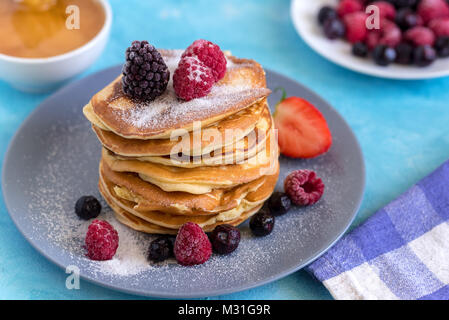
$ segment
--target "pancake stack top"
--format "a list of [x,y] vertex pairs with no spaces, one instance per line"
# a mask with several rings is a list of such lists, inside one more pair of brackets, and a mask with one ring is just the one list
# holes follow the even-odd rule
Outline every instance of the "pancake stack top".
[[[171,79],[164,94],[149,102],[137,101],[129,98],[123,91],[120,76],[92,98],[83,110],[103,146],[100,168],[99,190],[114,211],[118,220],[134,229],[148,233],[175,234],[185,222],[195,222],[206,231],[211,231],[219,224],[238,225],[257,212],[272,193],[279,174],[278,152],[273,123],[266,99],[270,92],[266,87],[265,73],[260,65],[253,60],[239,59],[228,54],[226,75],[215,85],[207,96],[186,101],[177,98]],[[179,50],[160,50],[171,75],[175,71],[183,51]]]

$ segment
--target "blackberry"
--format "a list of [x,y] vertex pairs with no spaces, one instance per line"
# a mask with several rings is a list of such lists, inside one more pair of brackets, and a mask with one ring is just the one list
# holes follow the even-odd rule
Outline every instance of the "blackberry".
[[163,236],[152,241],[149,248],[148,259],[154,262],[161,262],[173,256],[173,243],[172,241],[169,237]]
[[251,230],[254,235],[260,237],[268,235],[271,233],[274,227],[275,221],[275,217],[269,213],[271,212],[264,208],[261,210],[251,218],[249,225]]
[[161,55],[155,47],[146,41],[134,41],[130,47],[126,51],[126,62],[122,70],[123,76],[122,81],[123,91],[130,97],[136,99],[150,101],[161,95],[166,89],[170,77],[170,73]]
[[226,224],[222,224],[224,225],[219,225],[215,228],[210,236],[210,240],[212,244],[213,248],[216,253],[223,254],[228,254],[234,251],[238,247],[240,240],[240,231],[236,227]]
[[279,192],[275,192],[270,198],[268,201],[268,207],[271,213],[275,216],[279,216],[284,214],[288,212],[291,206],[291,201],[287,194],[285,193]]
[[88,220],[94,218],[95,218],[100,214],[102,207],[100,203],[95,197],[91,196],[84,196],[80,198],[76,201],[75,208],[75,212],[80,218],[84,220]]

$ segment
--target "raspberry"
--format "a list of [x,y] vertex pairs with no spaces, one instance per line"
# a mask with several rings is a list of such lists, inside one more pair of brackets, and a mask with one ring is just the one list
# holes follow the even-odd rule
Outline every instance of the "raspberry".
[[345,15],[343,19],[346,29],[346,37],[348,41],[352,43],[358,42],[364,40],[367,34],[366,21],[367,17],[365,13],[361,12],[356,12]]
[[288,195],[294,204],[304,206],[311,205],[317,202],[322,196],[324,192],[324,184],[320,178],[316,176],[316,172],[309,170],[296,170],[288,175],[284,182],[284,187],[285,191]]
[[434,33],[437,37],[444,36],[449,36],[449,18],[441,18],[437,19],[434,19],[430,21],[428,25],[429,27]]
[[385,1],[376,1],[370,4],[376,6],[379,8],[379,12],[380,18],[385,18],[389,19],[394,20],[396,15],[396,11],[395,7],[391,4]]
[[348,14],[360,11],[364,8],[363,7],[362,3],[358,0],[342,0],[338,5],[337,9],[338,15],[342,17]]
[[85,240],[85,246],[87,250],[87,256],[92,260],[110,260],[115,254],[118,247],[119,241],[118,233],[108,222],[100,220],[95,220],[89,225]]
[[434,44],[435,40],[435,36],[433,32],[429,28],[423,27],[415,27],[405,32],[404,37],[404,39],[408,41],[417,47],[420,46],[428,45],[432,46]]
[[181,57],[196,57],[205,65],[211,69],[215,82],[221,80],[224,76],[226,72],[226,66],[227,62],[225,57],[219,46],[211,42],[206,40],[201,39],[193,42],[185,51]]
[[180,60],[177,68],[174,73],[173,78],[173,87],[178,97],[187,101],[205,96],[210,93],[211,90],[214,83],[214,78],[211,70],[195,57],[185,57]]
[[369,30],[367,34],[366,39],[365,41],[369,50],[373,50],[374,48],[380,44],[381,32],[378,30],[372,29],[374,30]]
[[386,45],[392,47],[394,47],[400,43],[402,37],[402,33],[400,29],[395,23],[391,22],[388,20],[383,20],[381,26],[381,31],[382,35],[379,41],[380,44]]
[[175,241],[174,250],[175,257],[179,264],[187,266],[202,264],[210,258],[212,251],[212,246],[207,236],[198,224],[188,222],[180,228]]
[[131,46],[126,51],[126,62],[122,71],[123,74],[122,81],[123,90],[129,97],[144,100],[150,101],[161,95],[166,89],[170,77],[170,73],[161,55],[154,46],[150,45],[147,41],[134,41]]
[[417,12],[421,17],[425,25],[426,24],[433,19],[440,18],[449,17],[449,5],[443,0],[421,0],[418,6]]

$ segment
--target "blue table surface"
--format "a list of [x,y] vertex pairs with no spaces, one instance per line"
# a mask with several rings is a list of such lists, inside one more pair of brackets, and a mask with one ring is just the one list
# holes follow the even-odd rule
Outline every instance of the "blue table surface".
[[[290,1],[268,0],[264,1],[250,0],[243,1],[177,0],[153,1],[129,0],[110,0],[114,15],[111,37],[105,51],[96,63],[77,78],[83,77],[100,70],[123,62],[124,51],[131,41],[146,39],[158,47],[169,48],[184,48],[198,38],[208,39],[233,52],[236,56],[253,58],[266,67],[284,74],[306,85],[331,103],[344,117],[354,131],[363,149],[367,170],[367,181],[365,197],[359,213],[353,224],[352,229],[436,168],[449,157],[449,78],[420,81],[397,81],[374,78],[343,69],[325,60],[312,51],[295,32],[289,13]],[[140,298],[107,289],[82,281],[80,290],[66,290],[65,285],[66,274],[35,251],[16,229],[7,213],[3,199],[0,199],[0,299],[121,299]],[[277,281],[251,290],[213,298],[224,299],[328,299],[332,298],[322,284],[313,279],[303,270]],[[8,144],[20,124],[39,103],[49,95],[28,95],[14,89],[0,81],[0,165],[3,161]]]

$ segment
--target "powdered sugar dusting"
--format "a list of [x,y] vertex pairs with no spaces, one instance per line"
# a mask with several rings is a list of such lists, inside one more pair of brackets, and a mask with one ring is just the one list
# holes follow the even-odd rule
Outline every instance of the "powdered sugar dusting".
[[[183,286],[182,282],[178,283],[182,277],[174,275],[178,272],[186,272],[192,280],[200,282],[202,276],[211,270],[226,277],[233,277],[241,273],[244,268],[249,277],[253,276],[247,266],[254,264],[254,269],[272,261],[274,248],[270,240],[255,239],[246,225],[241,229],[242,235],[241,243],[237,252],[225,257],[215,255],[204,265],[187,268],[177,265],[173,258],[162,263],[155,264],[148,261],[147,256],[149,244],[156,236],[134,231],[116,220],[113,212],[106,204],[97,190],[99,153],[100,145],[89,127],[89,123],[86,121],[80,124],[68,126],[57,124],[49,127],[41,143],[46,146],[45,156],[36,167],[41,174],[37,174],[28,184],[33,185],[33,191],[26,194],[30,199],[28,210],[33,213],[30,220],[39,237],[43,237],[53,246],[63,250],[71,256],[72,264],[87,268],[86,272],[102,277],[120,278],[124,277],[132,279],[138,285],[140,281],[149,277],[154,281],[154,277],[172,279],[166,284]],[[107,220],[119,233],[119,247],[113,259],[108,261],[91,261],[85,255],[84,240],[87,229],[92,220],[88,221],[79,220],[74,211],[74,204],[80,195],[92,194],[101,200],[103,209],[98,219]],[[232,263],[226,260],[231,259]]]
[[[237,104],[244,99],[253,99],[264,95],[266,88],[252,88],[250,84],[243,84],[241,83],[233,85],[214,85],[209,95],[186,102],[178,99],[174,90],[173,85],[172,76],[178,65],[183,50],[174,50],[168,55],[164,55],[164,59],[170,72],[171,76],[165,92],[153,101],[149,103],[139,103],[128,109],[117,101],[114,110],[118,118],[136,128],[142,129],[149,128],[155,131],[169,128],[177,124],[184,123],[189,123],[223,113],[231,107]],[[197,68],[191,71],[191,80],[199,81],[203,81],[201,77],[206,73]],[[228,68],[233,68],[237,66],[231,60],[227,58]],[[198,58],[191,57],[193,60]]]
[[189,60],[193,60],[188,69],[189,74],[188,76],[189,80],[192,80],[196,82],[201,82],[205,83],[205,82],[202,78],[207,75],[205,67],[204,67],[196,56],[192,56],[190,57],[186,57],[185,59]]

